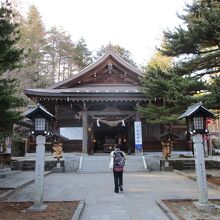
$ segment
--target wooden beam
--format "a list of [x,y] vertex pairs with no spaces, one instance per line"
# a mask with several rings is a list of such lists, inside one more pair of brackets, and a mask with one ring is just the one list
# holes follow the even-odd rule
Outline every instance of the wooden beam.
[[92,116],[96,115],[100,116],[102,115],[106,116],[107,115],[114,115],[112,116],[120,115],[118,116],[123,115],[128,115],[135,114],[136,111],[121,111],[119,110],[114,112],[110,111],[87,111],[88,115],[94,115]]

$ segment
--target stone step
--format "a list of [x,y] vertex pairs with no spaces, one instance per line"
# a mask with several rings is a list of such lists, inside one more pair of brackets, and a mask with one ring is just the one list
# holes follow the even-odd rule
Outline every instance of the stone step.
[[[81,170],[77,171],[80,173],[87,173],[106,172],[113,172],[111,171],[113,170],[109,169],[110,157],[108,156],[86,156],[84,157],[83,157]],[[142,157],[138,156],[128,156],[128,157],[125,163],[125,168],[123,169],[127,172],[142,172],[144,171],[144,167],[142,159]]]
[[[108,167],[109,165],[109,163],[103,164],[104,163],[99,163],[93,164],[87,163],[83,161],[82,167],[86,166],[87,167],[97,167],[95,166],[104,167]],[[138,166],[139,167],[143,167],[143,163],[141,162],[139,163],[125,163],[125,166],[128,167],[134,167]]]
[[90,173],[95,173],[93,174],[98,173],[109,173],[113,171],[107,170],[78,170],[77,173],[85,174]]
[[[78,170],[77,173],[85,174],[88,173],[112,173],[112,170],[108,170],[110,169],[106,170],[94,170],[96,171],[92,170]],[[125,168],[124,172],[129,173],[139,173],[148,172],[148,170],[136,169],[130,170],[126,170]]]

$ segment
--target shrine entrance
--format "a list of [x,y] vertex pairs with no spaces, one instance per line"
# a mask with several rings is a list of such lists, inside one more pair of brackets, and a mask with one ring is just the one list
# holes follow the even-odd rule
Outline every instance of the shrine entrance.
[[94,143],[93,147],[93,151],[94,153],[101,152],[109,153],[110,152],[115,149],[114,148],[115,144],[119,144],[122,150],[126,152],[128,151],[128,137],[129,139],[128,132],[128,127],[118,124],[117,126],[110,126],[103,123],[99,123],[102,124],[98,128],[95,124],[94,127],[94,138],[93,143]]
[[134,125],[135,117],[136,113],[133,106],[128,103],[120,103],[113,102],[109,103],[104,103],[101,105],[91,105],[88,111],[88,124],[89,128],[88,135],[88,152],[92,154],[93,153],[109,153],[113,150],[116,144],[120,145],[121,150],[127,152],[131,152],[131,146],[134,146]]

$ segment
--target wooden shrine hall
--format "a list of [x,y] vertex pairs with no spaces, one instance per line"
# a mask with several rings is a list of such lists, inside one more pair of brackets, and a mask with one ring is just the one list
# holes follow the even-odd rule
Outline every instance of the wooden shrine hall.
[[[121,144],[123,150],[129,153],[135,152],[134,133],[134,121],[142,121],[142,138],[144,151],[161,151],[160,135],[163,131],[163,126],[147,124],[137,111],[136,107],[140,105],[143,106],[154,100],[150,100],[143,96],[139,89],[142,73],[137,69],[132,66],[117,55],[110,45],[105,54],[95,62],[77,73],[68,79],[58,83],[46,89],[26,89],[25,94],[36,103],[40,103],[50,112],[55,115],[58,120],[54,127],[57,133],[69,139],[63,142],[64,152],[79,152],[91,154],[97,152],[110,152],[115,144]],[[180,136],[180,142],[182,147],[181,134]],[[182,136],[182,141],[186,138]],[[32,150],[30,145],[29,150]]]

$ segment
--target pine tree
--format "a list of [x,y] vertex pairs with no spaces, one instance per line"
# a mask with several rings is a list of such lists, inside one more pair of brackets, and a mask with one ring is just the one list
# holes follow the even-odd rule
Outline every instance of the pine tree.
[[176,67],[176,71],[181,75],[192,75],[200,77],[216,73],[219,73],[220,69],[220,0],[194,0],[192,4],[187,4],[185,10],[185,14],[179,16],[179,18],[183,20],[183,25],[178,27],[173,31],[165,31],[164,34],[165,43],[160,50],[162,51],[164,55],[176,57],[179,59]]
[[144,107],[140,107],[139,110],[147,122],[154,124],[167,124],[171,125],[178,121],[178,116],[191,104],[198,101],[200,97],[196,94],[205,88],[204,83],[190,76],[183,77],[178,75],[171,67],[163,69],[156,65],[146,67],[144,75],[142,81],[141,89],[144,95],[148,98],[152,100],[150,104]]
[[15,46],[19,39],[18,24],[14,22],[14,15],[11,6],[11,4],[7,2],[1,3],[0,11],[0,139],[11,133],[12,129],[14,123],[18,121],[20,117],[20,113],[18,110],[19,107],[23,106],[24,103],[22,99],[17,96],[17,89],[18,85],[15,79],[8,78],[6,76],[10,75],[10,72],[15,69],[20,67],[19,64],[22,57],[23,50],[18,48]]
[[74,46],[75,51],[74,62],[77,67],[78,70],[80,70],[84,68],[93,62],[92,57],[92,53],[88,50],[87,45],[84,38],[80,38],[75,44],[75,48]]
[[220,105],[220,75],[216,75],[218,76],[212,76],[211,79],[210,83],[208,85],[208,90],[209,92],[205,95],[204,100],[205,105],[210,108],[215,109],[219,109]]

